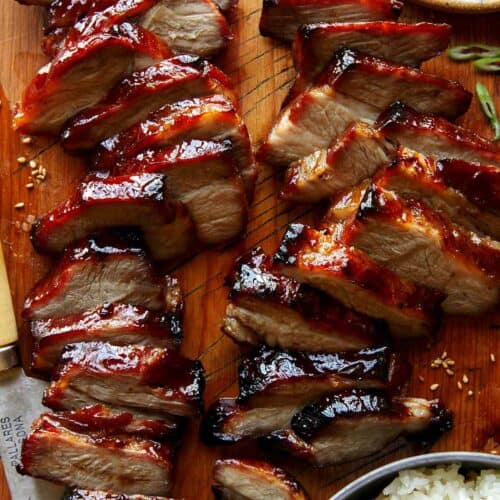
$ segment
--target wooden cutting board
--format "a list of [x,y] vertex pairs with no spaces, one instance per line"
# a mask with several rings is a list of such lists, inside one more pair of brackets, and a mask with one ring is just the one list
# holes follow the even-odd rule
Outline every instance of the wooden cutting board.
[[[16,311],[19,312],[25,295],[34,282],[44,274],[51,262],[34,254],[27,233],[33,216],[44,213],[67,196],[84,173],[82,161],[63,153],[59,146],[37,141],[27,148],[10,130],[11,109],[23,88],[46,59],[39,49],[43,16],[41,8],[20,6],[13,0],[1,0],[2,14],[0,18],[0,80],[2,88],[0,116],[0,144],[1,234]],[[410,346],[407,350],[414,369],[409,393],[428,398],[441,397],[455,413],[455,428],[434,446],[433,450],[492,450],[497,446],[493,436],[500,437],[500,311],[492,315],[472,320],[447,319],[435,343]],[[258,243],[267,251],[275,250],[286,224],[298,220],[313,222],[320,212],[309,207],[290,207],[277,200],[281,180],[267,167],[263,167],[259,179],[256,200],[252,209],[246,238],[230,248],[203,252],[174,270],[182,282],[186,297],[184,354],[202,359],[207,375],[206,403],[212,403],[219,395],[236,395],[237,387],[235,382],[239,349],[219,331],[225,307],[227,291],[222,283],[235,257]],[[289,48],[259,35],[258,24],[262,0],[240,0],[240,5],[231,19],[236,36],[219,64],[234,80],[239,89],[241,111],[257,147],[271,126],[294,74]],[[197,424],[192,424],[187,431],[180,451],[173,496],[200,500],[210,498],[211,471],[215,458],[255,455],[260,452],[249,447],[207,448],[199,442]],[[281,462],[301,480],[313,499],[325,499],[355,477],[385,462],[411,454],[411,448],[401,447],[387,451],[380,457],[355,464],[318,470],[289,462]],[[454,26],[453,44],[476,43],[499,44],[500,15],[454,16],[433,12],[407,5],[403,20],[449,22]],[[441,56],[426,64],[427,70],[459,81],[472,91],[477,80],[483,82],[495,97],[500,110],[500,78],[476,74],[469,63],[456,64]],[[29,168],[19,169],[15,159],[20,155],[37,159],[48,171],[47,180],[29,192],[25,186],[28,181]],[[488,137],[492,135],[475,98],[462,123]],[[444,371],[430,368],[430,362],[444,351],[455,360],[455,376],[448,376]],[[11,499],[0,468],[0,500]],[[456,385],[465,373],[470,381],[461,392]],[[29,357],[29,345],[24,337],[22,344],[25,364]],[[13,208],[17,202],[25,202],[23,210]],[[434,393],[429,388],[434,382],[441,385]],[[490,353],[496,354],[498,362],[492,363]]]

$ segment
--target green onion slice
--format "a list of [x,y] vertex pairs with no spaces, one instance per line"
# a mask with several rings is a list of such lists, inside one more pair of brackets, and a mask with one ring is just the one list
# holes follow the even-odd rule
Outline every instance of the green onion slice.
[[477,71],[496,73],[500,72],[500,57],[490,57],[486,58],[477,59],[473,64]]
[[447,53],[450,58],[457,61],[464,61],[482,58],[500,57],[500,47],[496,46],[492,46],[481,44],[472,44],[468,45],[456,46],[448,49]]
[[476,92],[482,108],[486,116],[489,120],[490,124],[493,129],[495,135],[493,140],[495,141],[500,139],[500,122],[497,115],[495,105],[491,95],[485,86],[481,83],[476,83]]

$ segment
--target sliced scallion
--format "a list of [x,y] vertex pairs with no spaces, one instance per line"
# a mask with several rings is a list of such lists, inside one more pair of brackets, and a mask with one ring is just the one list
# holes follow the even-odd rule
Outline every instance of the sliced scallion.
[[476,83],[476,92],[482,108],[486,116],[489,120],[490,124],[493,129],[494,133],[494,141],[500,140],[500,122],[497,115],[496,110],[495,104],[493,100],[491,95],[485,86],[481,83]]
[[500,47],[496,46],[492,46],[481,44],[472,44],[470,45],[466,45],[456,46],[448,49],[447,53],[450,58],[457,61],[465,61],[483,58],[500,57]]

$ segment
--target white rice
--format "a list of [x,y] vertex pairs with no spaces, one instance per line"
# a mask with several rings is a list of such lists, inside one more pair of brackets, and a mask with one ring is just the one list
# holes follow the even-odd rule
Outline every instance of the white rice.
[[467,477],[459,473],[460,465],[453,464],[439,467],[413,469],[401,471],[398,476],[384,489],[382,494],[378,496],[377,500],[387,499],[396,500],[500,500],[500,470],[485,469],[478,475]]

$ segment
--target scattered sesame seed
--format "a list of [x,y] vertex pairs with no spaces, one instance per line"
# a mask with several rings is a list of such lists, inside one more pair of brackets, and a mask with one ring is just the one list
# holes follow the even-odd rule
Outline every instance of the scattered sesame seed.
[[15,210],[16,209],[23,209],[25,205],[25,203],[23,202],[19,202],[14,205]]
[[496,358],[494,353],[490,353],[490,359],[492,363],[495,363],[496,362]]
[[458,389],[461,390],[463,389],[463,386],[461,382],[459,381],[458,380],[457,385]]
[[30,160],[29,162],[29,166],[32,170],[33,169],[37,167],[37,162],[34,160]]
[[424,377],[423,376],[419,376],[418,379],[419,381],[423,383],[424,381]]
[[34,183],[32,182],[27,183],[25,186],[27,189],[33,189],[34,187]]
[[494,449],[489,452],[492,454],[496,454],[494,455],[498,454],[498,451]]
[[29,232],[31,227],[27,222],[23,222],[21,226],[22,230],[25,232]]
[[467,394],[469,397],[473,396],[474,392],[471,390],[469,390]]
[[20,156],[17,158],[17,162],[20,164],[25,164],[27,162],[27,158],[24,156]]
[[447,375],[452,376],[454,375],[454,371],[448,368],[447,370],[446,368],[446,371]]
[[465,373],[462,378],[462,380],[464,384],[468,384],[469,380],[468,376]]
[[445,359],[442,364],[443,368],[447,369],[448,368],[448,364]]
[[442,359],[438,358],[437,358],[432,362],[437,366],[438,366],[442,365],[443,361]]
[[32,138],[30,136],[26,136],[21,139],[22,144],[28,144],[32,143]]
[[430,387],[431,392],[432,391],[436,391],[439,387],[439,384],[435,383],[436,384],[432,384]]
[[449,366],[453,366],[455,365],[455,361],[453,359],[449,358],[446,361]]
[[442,361],[443,360],[447,358],[447,352],[445,351],[444,350],[441,356]]

